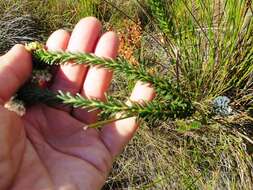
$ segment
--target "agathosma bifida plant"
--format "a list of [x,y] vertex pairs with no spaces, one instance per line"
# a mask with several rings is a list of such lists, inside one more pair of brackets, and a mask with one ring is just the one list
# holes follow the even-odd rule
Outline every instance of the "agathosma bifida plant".
[[55,65],[67,64],[69,62],[76,64],[83,64],[93,66],[104,67],[113,71],[117,74],[124,74],[125,77],[149,83],[155,88],[157,97],[152,102],[139,104],[132,102],[131,106],[120,101],[116,98],[107,95],[107,101],[103,102],[96,100],[85,99],[78,94],[71,94],[67,92],[52,92],[48,89],[41,89],[32,84],[26,84],[18,93],[18,97],[26,102],[43,102],[47,104],[57,104],[61,103],[80,108],[92,110],[97,109],[101,110],[101,114],[106,115],[109,120],[115,117],[115,113],[120,112],[124,113],[124,117],[128,117],[135,116],[153,121],[188,117],[194,114],[208,116],[212,115],[212,107],[210,106],[216,97],[226,95],[232,98],[234,91],[240,92],[241,97],[236,95],[235,102],[239,101],[240,109],[238,112],[245,112],[252,107],[249,100],[252,96],[251,93],[244,94],[245,89],[250,89],[252,68],[251,64],[252,60],[252,33],[253,29],[252,18],[252,6],[250,1],[244,0],[237,1],[231,0],[226,3],[213,3],[212,9],[208,9],[207,4],[187,1],[183,0],[176,1],[148,0],[145,8],[140,1],[137,1],[140,7],[144,9],[148,7],[150,16],[163,37],[164,41],[163,45],[168,54],[168,74],[162,75],[158,72],[152,72],[144,66],[146,64],[133,65],[128,63],[128,61],[121,58],[114,60],[97,57],[93,54],[62,52],[48,52],[44,47],[37,44],[30,44],[27,46],[33,57],[35,66],[50,68]]
[[123,102],[111,96],[107,96],[105,102],[94,99],[88,99],[83,97],[79,94],[73,94],[66,92],[59,91],[57,92],[53,92],[46,88],[41,88],[31,82],[29,82],[20,89],[17,94],[18,99],[23,100],[26,104],[43,103],[50,105],[64,104],[77,108],[86,109],[91,111],[96,110],[101,110],[100,114],[106,116],[107,121],[112,121],[116,114],[120,112],[121,114],[121,118],[135,117],[146,120],[166,120],[170,118],[183,117],[189,116],[193,111],[193,107],[190,101],[186,99],[168,78],[153,74],[145,69],[143,66],[135,66],[129,63],[125,60],[121,58],[115,60],[102,58],[96,56],[92,54],[82,53],[58,52],[53,52],[47,51],[40,43],[31,43],[26,46],[27,50],[31,52],[33,59],[34,68],[38,67],[47,68],[51,66],[66,64],[70,62],[76,64],[82,64],[102,67],[113,70],[117,74],[118,72],[123,73],[128,77],[134,78],[134,79],[149,83],[156,88],[157,98],[151,102],[138,103],[134,102],[128,103]]

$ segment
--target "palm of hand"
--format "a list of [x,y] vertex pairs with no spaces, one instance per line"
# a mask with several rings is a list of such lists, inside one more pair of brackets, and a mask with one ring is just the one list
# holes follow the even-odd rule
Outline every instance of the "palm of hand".
[[23,163],[16,182],[13,187],[19,189],[26,189],[32,181],[37,181],[33,185],[32,189],[37,189],[59,187],[67,187],[71,189],[78,189],[82,187],[86,189],[98,189],[102,186],[111,167],[112,160],[112,156],[100,136],[100,132],[94,129],[83,130],[84,124],[72,117],[66,112],[42,105],[31,108],[26,115],[23,122],[24,122],[28,138],[25,143],[26,143],[25,153]]
[[[82,110],[59,108],[59,109],[48,107],[44,105],[36,105],[27,110],[26,114],[22,119],[13,113],[8,111],[2,106],[15,92],[29,76],[31,71],[31,57],[25,50],[23,46],[15,46],[9,53],[4,56],[0,57],[0,122],[0,172],[0,189],[6,189],[11,186],[14,189],[22,190],[27,189],[100,189],[103,185],[110,170],[113,159],[117,156],[132,137],[137,128],[137,125],[134,118],[127,119],[115,122],[104,127],[100,131],[93,129],[84,130],[85,125],[96,121],[96,113],[93,112],[89,113]],[[62,50],[92,52],[99,56],[108,57],[115,57],[117,51],[118,43],[116,35],[111,32],[105,33],[100,38],[101,24],[95,18],[87,18],[80,21],[76,26],[71,36],[66,31],[60,30],[52,34],[47,43],[48,50]],[[51,89],[67,91],[74,93],[80,93],[87,97],[94,97],[102,100],[111,80],[112,73],[106,69],[100,68],[66,65],[60,68],[54,79]],[[136,85],[130,98],[134,101],[151,100],[154,95],[154,89],[148,85],[138,82]]]

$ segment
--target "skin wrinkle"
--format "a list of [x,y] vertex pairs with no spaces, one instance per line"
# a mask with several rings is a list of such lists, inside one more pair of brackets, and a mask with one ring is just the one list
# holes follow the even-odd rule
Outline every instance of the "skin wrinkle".
[[[40,127],[34,127],[37,126],[32,123],[34,122],[29,119],[26,119],[27,123],[26,127],[24,128],[29,128],[31,129],[27,130],[27,135],[28,133],[27,137],[36,154],[38,155],[38,158],[41,164],[46,171],[48,175],[47,175],[49,179],[52,182],[50,183],[55,185],[53,181],[54,181],[50,174],[49,168],[46,166],[45,162],[43,162],[39,155],[40,155],[39,151],[34,147],[41,146],[45,146],[45,143],[43,143],[43,141],[43,140],[40,140],[42,143],[36,143],[35,139],[31,137],[33,137],[32,133],[30,132],[35,130],[36,132],[42,134],[41,129]],[[41,125],[41,121],[37,121],[36,123]],[[43,116],[45,115],[41,113],[41,114],[38,115]],[[45,121],[45,118],[42,120]],[[44,140],[44,142],[47,142],[45,140],[45,139]],[[37,131],[38,129],[40,132]],[[34,135],[35,137],[36,135],[36,134]],[[34,130],[30,130],[33,129],[34,129]],[[41,109],[40,110],[41,112]],[[28,127],[29,126],[31,127]]]
[[[43,162],[40,158],[40,163],[41,161],[43,167],[47,172],[49,174],[46,176],[50,177],[50,181],[52,181],[52,185],[53,183],[55,187],[56,184],[53,182],[54,181],[52,176],[51,178],[51,175],[49,175],[51,173],[49,168],[45,162]],[[52,146],[50,146],[48,142],[44,139],[44,143],[43,143],[44,145],[42,146],[47,146],[47,147],[52,149],[52,150],[57,152],[60,153],[64,154],[64,152],[59,151]],[[34,147],[38,146],[34,144],[36,143],[32,143],[35,142],[31,139],[33,138],[29,138],[31,143],[33,147]],[[40,151],[36,151],[36,152],[38,155],[42,154],[38,152]],[[45,149],[47,149],[46,147]]]
[[104,145],[106,149],[110,156],[110,159],[113,163],[114,158],[112,153],[107,144],[106,144],[100,134],[99,137],[99,138],[101,142],[103,142]]
[[101,173],[102,176],[104,176],[103,173],[104,172],[100,170],[97,166],[92,163],[91,163],[87,160],[82,157],[79,156],[74,154],[70,154],[66,151],[64,151],[51,144],[51,143],[46,140],[44,141],[47,142],[48,146],[50,146],[50,148],[51,148],[55,151],[66,155],[66,154],[71,157],[78,159],[81,159],[79,160],[83,161],[87,163],[90,163],[94,168],[95,169],[100,173]]
[[[84,160],[85,161],[88,163],[91,163],[97,170],[98,171],[102,173],[100,174],[107,173],[108,173],[109,169],[111,169],[111,165],[109,164],[108,163],[108,159],[104,159],[104,157],[102,157],[102,162],[100,161],[102,164],[96,165],[98,164],[92,163],[88,158],[87,160],[85,156],[81,156],[76,153],[68,153],[71,152],[67,150],[75,150],[73,149],[77,147],[76,146],[67,148],[63,148],[66,150],[62,150],[64,149],[60,147],[56,145],[55,145],[49,141],[46,141],[51,147],[57,151],[58,151],[64,154],[67,154],[73,157]],[[80,147],[85,148],[84,146],[80,146]],[[86,148],[88,148],[87,146]]]
[[[16,154],[18,147],[22,146],[22,144],[24,145],[22,149],[21,150],[21,158],[18,163],[17,165],[18,165],[16,172],[14,176],[14,180],[16,178],[21,169],[21,165],[24,159],[24,157],[26,146],[25,139],[26,135],[24,130],[23,129],[20,135],[21,136],[19,140],[19,141],[23,140],[23,142],[21,143],[17,143],[13,146],[11,153],[12,151],[11,155],[14,155],[15,152]],[[12,157],[15,159],[17,159],[14,156]],[[24,129],[24,125],[22,128]],[[12,183],[13,185],[13,182]]]
[[[50,122],[47,117],[45,117],[47,114],[47,112],[46,112],[44,107],[43,107],[39,110],[41,110],[43,116],[44,116],[45,124],[44,126],[49,126]],[[78,127],[72,126],[76,128],[76,130],[74,130],[70,135],[68,131],[68,136],[66,137],[71,137],[73,135],[80,132],[82,128],[83,127]],[[44,129],[48,127],[39,127],[40,129]],[[45,135],[44,136],[44,138],[46,134],[42,131],[40,132]],[[56,132],[54,131],[53,131],[55,136],[56,136]],[[66,138],[65,134],[63,138]],[[63,114],[66,114],[64,111]],[[79,124],[82,125],[82,123]],[[58,136],[57,140],[59,138]],[[61,136],[60,138],[62,138]]]
[[[59,147],[60,146],[55,145],[49,141],[47,140],[45,140],[50,147],[56,151],[57,151],[63,154],[66,154],[73,157],[84,161],[91,164],[94,168],[104,176],[103,173],[108,173],[108,171],[110,168],[108,162],[109,161],[104,161],[108,159],[102,159],[104,160],[103,163],[107,166],[105,167],[99,166],[95,164],[88,159],[84,156],[81,156],[76,153],[69,153],[69,151],[67,151],[67,150],[71,150],[71,148],[65,148],[66,150],[62,150],[64,149]],[[83,146],[79,146],[84,148],[86,147]]]
[[[58,147],[52,143],[43,135],[43,137],[41,136],[48,146],[50,147],[57,152],[59,152],[63,154],[66,154],[74,158],[81,159],[79,160],[83,160],[87,163],[88,163],[92,164],[95,169],[103,176],[104,176],[103,173],[108,173],[108,171],[111,167],[110,165],[110,168],[107,161],[106,164],[106,169],[100,169],[104,167],[100,167],[96,165],[97,164],[92,163],[84,157],[77,154],[75,154],[71,153],[71,154],[67,151],[61,150],[63,149]],[[41,113],[40,115],[43,116],[43,121],[44,119],[45,123],[44,125],[46,126],[49,124],[45,124],[49,122],[45,116],[47,114],[43,108],[42,108],[40,109]],[[41,131],[40,134],[44,134],[44,131],[43,133],[42,129],[46,127],[37,127],[36,128],[39,128]],[[34,124],[36,123],[40,125],[41,125],[41,121],[39,122],[40,121],[35,122],[33,125],[37,126]],[[33,143],[34,140],[30,138]],[[31,127],[34,128],[35,128],[35,127]],[[33,123],[33,121],[31,122]],[[82,129],[81,127],[80,129]],[[109,156],[109,153],[108,154]]]
[[[108,164],[113,160],[111,155],[109,151],[107,149],[105,145],[101,143],[98,144],[101,144],[103,146],[103,150],[107,150],[107,152],[105,154],[107,158],[109,157],[110,159],[102,159],[105,164],[106,167],[96,166],[97,165],[93,163],[97,169],[103,172],[109,173],[108,172],[108,171],[111,167],[111,164]],[[78,131],[76,131],[76,134],[84,133],[88,131],[86,130],[83,130],[83,127],[79,127],[77,126]],[[100,140],[100,135],[98,130],[94,129],[87,129],[89,130],[93,130],[91,131],[96,134],[96,138]],[[80,158],[84,159],[88,162],[90,162],[90,160],[86,160],[88,159],[82,156],[79,156],[75,154],[78,158]],[[80,126],[83,126],[84,123],[80,122],[81,121],[75,120],[79,122]],[[93,144],[89,145],[87,142],[84,144],[88,144],[86,146],[87,148],[91,146]],[[41,110],[45,113],[42,115],[47,115],[47,111],[46,113],[44,109]],[[45,118],[47,121],[47,123],[49,123],[48,118],[49,117],[45,117]],[[50,144],[56,148],[53,144],[49,142]],[[67,138],[71,138],[71,135],[67,137]],[[64,151],[62,152],[66,153],[68,152]],[[102,141],[96,141],[99,142],[104,142]],[[104,160],[108,160],[107,162]],[[73,132],[72,135],[74,135]],[[59,150],[58,147],[57,150]],[[104,156],[102,157],[104,158]],[[105,169],[102,169],[103,168]]]
[[[62,151],[57,148],[56,148],[53,146],[52,146],[45,141],[47,143],[48,147],[52,149],[54,151],[59,154],[62,154],[66,156],[66,155],[70,158],[73,158],[85,163],[86,164],[90,164],[88,165],[94,168],[92,169],[95,169],[100,175],[104,180],[106,177],[101,170],[99,170],[96,166],[82,158],[78,157],[74,155],[67,154],[66,153]],[[73,179],[76,179],[72,177],[74,176],[69,176]]]
[[[46,120],[44,116],[41,120],[37,120],[39,119],[36,117],[35,118],[33,117],[32,119],[28,117],[25,116],[27,115],[28,115],[33,108],[32,106],[27,112],[26,114],[23,118],[29,123],[30,123],[31,126],[34,126],[34,128],[38,130],[40,134],[41,133],[42,133],[41,127],[38,126],[41,126],[46,125]],[[35,110],[39,112],[38,114],[40,117],[45,115],[43,114],[42,110],[43,109],[37,109]],[[27,126],[26,128],[28,135],[30,131],[30,130],[27,129]],[[38,107],[40,106],[44,106],[42,105],[38,105]],[[34,118],[35,120],[35,121],[33,120]],[[31,128],[33,127],[29,127]],[[36,125],[37,124],[39,125]]]
[[[46,114],[44,109],[39,109],[39,112],[42,112],[38,115],[43,116],[43,119],[39,119],[38,121],[37,118],[32,118],[37,120],[37,121],[36,121],[29,119],[28,120],[31,126],[33,125],[38,127],[34,127],[34,128],[35,130],[35,128],[41,131],[39,132],[42,134],[43,134],[42,129],[46,127],[40,127],[37,125],[36,124],[47,126],[48,121],[49,122],[45,116],[45,114]],[[45,136],[44,138],[44,141],[47,142],[48,146],[49,144],[51,148],[57,152],[59,152],[63,154],[65,153],[65,152],[56,147],[46,140]],[[94,169],[96,169],[103,177],[104,178],[105,178],[104,171],[100,170],[96,165],[93,165]],[[71,155],[67,154],[70,156],[74,158],[81,159],[85,161],[87,163],[93,164],[91,163],[87,160],[85,160],[81,157],[73,155]],[[29,139],[32,141],[30,142],[34,142],[34,140],[29,137]],[[29,128],[29,134],[30,134],[31,130]],[[41,154],[39,153],[37,152],[37,154]],[[45,168],[45,164],[43,164],[44,166]],[[33,128],[33,127],[28,127],[31,128]],[[108,173],[108,169],[107,172],[105,173]],[[43,122],[40,121],[45,121]],[[36,146],[35,144],[34,146]]]
[[[35,145],[36,143],[32,138],[29,132],[27,137],[28,139],[28,140],[33,148],[35,152],[38,156],[38,158],[41,164],[46,171],[48,175],[47,175],[52,184],[54,184],[53,182],[53,178],[48,174],[50,174],[49,169],[39,156],[39,153],[37,149],[35,147],[38,145]],[[28,125],[31,125],[29,122],[28,120]],[[40,145],[41,147],[41,144]]]
[[[1,178],[0,182],[1,184],[0,188],[8,189],[10,188],[12,183],[15,179],[15,175],[11,173],[8,173],[11,175],[7,176],[5,175],[7,174],[3,174],[2,173]],[[2,170],[7,172],[10,168],[10,166],[4,162],[0,164],[1,168],[3,168]],[[8,169],[3,169],[6,168]],[[8,167],[5,167],[6,166]]]
[[2,171],[0,172],[1,176],[0,183],[1,181],[0,185],[1,185],[0,187],[8,189],[6,188],[9,188],[11,186],[12,182],[15,178],[15,174],[12,172],[8,174],[10,175],[5,175],[5,172],[10,171],[14,171],[9,169],[12,168],[12,164],[8,158],[7,156],[6,158],[0,155],[0,167]]
[[[39,154],[38,154],[36,149],[34,148],[35,146],[32,141],[29,137],[27,137],[26,150],[25,149],[24,159],[23,164],[27,167],[23,168],[21,164],[21,169],[33,168],[34,168],[34,165],[38,166],[37,165],[36,163],[39,163],[43,170],[42,172],[46,172],[46,175],[47,179],[45,179],[45,178],[45,174],[44,176],[38,175],[36,177],[34,174],[33,177],[35,176],[35,178],[34,177],[33,182],[37,182],[32,184],[31,183],[27,184],[25,184],[26,189],[28,188],[27,185],[32,186],[30,185],[37,186],[41,186],[41,181],[40,181],[42,176],[44,179],[42,179],[43,180],[50,181],[50,184],[44,184],[48,186],[47,187],[43,187],[38,188],[40,189],[52,190],[56,188],[53,188],[54,185],[52,177],[48,174],[50,173],[48,168],[44,165],[42,160],[40,159]],[[18,190],[20,189],[16,187],[17,185],[17,184],[14,183],[12,189],[10,190]],[[25,154],[29,154],[29,158],[32,156],[33,160],[31,162],[27,162],[31,160],[28,160],[28,156],[26,155]],[[34,155],[30,155],[31,151],[34,151]],[[25,186],[24,185],[22,181],[20,178],[21,182],[21,186]],[[37,156],[35,157],[39,160],[34,160],[34,156]],[[21,178],[23,178],[23,176],[18,176]],[[20,181],[18,181],[18,183],[19,185]],[[29,147],[30,145],[30,149]],[[39,169],[41,169],[40,167]],[[27,171],[26,169],[25,171]],[[27,164],[28,163],[28,166]]]

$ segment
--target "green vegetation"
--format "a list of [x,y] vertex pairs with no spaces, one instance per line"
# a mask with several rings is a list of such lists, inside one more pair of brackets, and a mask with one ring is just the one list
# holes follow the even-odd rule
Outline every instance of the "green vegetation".
[[[22,6],[16,6],[31,18],[38,21],[39,30],[34,36],[39,39],[45,39],[48,33],[60,27],[70,27],[81,17],[88,15],[95,15],[101,18],[107,27],[121,29],[123,21],[127,19],[141,28],[141,32],[137,32],[141,40],[140,47],[130,54],[138,61],[138,65],[131,65],[127,60],[120,58],[115,61],[108,59],[101,59],[89,54],[51,53],[40,48],[31,50],[38,64],[63,64],[67,61],[72,60],[79,64],[87,62],[92,65],[100,65],[115,70],[116,74],[107,102],[103,103],[96,100],[87,100],[79,96],[61,93],[53,94],[49,91],[40,91],[32,86],[27,86],[18,92],[21,99],[27,98],[46,103],[55,103],[59,101],[79,107],[97,109],[102,109],[102,117],[111,121],[116,111],[124,111],[123,118],[135,115],[145,120],[137,134],[121,156],[117,159],[112,172],[104,189],[252,189],[253,183],[253,138],[252,100],[253,22],[253,3],[249,0],[150,0],[109,1],[54,1],[42,2],[33,0]],[[149,104],[144,105],[132,104],[131,106],[123,103],[136,79],[151,83],[155,86],[157,93],[156,99]],[[2,40],[1,47],[8,48],[9,41]],[[12,5],[3,1],[1,7],[7,6],[11,9]],[[18,4],[19,0],[6,1]],[[24,34],[29,35],[31,30],[27,30]],[[34,27],[33,22],[27,28]],[[29,39],[24,41],[34,41]]]
[[77,1],[69,0],[52,0],[48,1],[30,0],[0,0],[0,14],[1,18],[0,25],[1,26],[0,33],[1,40],[0,45],[1,49],[1,53],[9,49],[13,45],[18,43],[22,43],[34,41],[45,41],[48,36],[54,31],[60,28],[64,28],[68,30],[74,26],[78,21],[80,19],[87,16],[99,16],[96,11],[97,3],[98,5],[99,0],[75,0]]

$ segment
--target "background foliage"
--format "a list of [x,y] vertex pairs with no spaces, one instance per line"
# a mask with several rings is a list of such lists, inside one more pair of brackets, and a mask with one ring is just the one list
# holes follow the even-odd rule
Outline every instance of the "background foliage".
[[[169,78],[182,93],[189,98],[197,110],[191,118],[162,121],[150,121],[143,124],[136,135],[122,155],[118,158],[104,189],[231,189],[253,189],[253,171],[252,108],[252,54],[253,28],[252,13],[253,6],[251,0],[130,0],[124,1],[102,0],[98,1],[86,0],[41,1],[35,0],[28,1],[24,0],[0,0],[0,35],[1,39],[0,46],[1,53],[7,50],[14,44],[20,42],[39,40],[44,41],[51,32],[59,28],[70,29],[81,17],[92,15],[99,17],[104,23],[105,30],[117,30],[121,41],[120,54],[135,65],[143,65],[152,73],[158,73]],[[126,80],[123,76],[116,74],[110,92],[115,97],[127,97],[130,93],[134,84],[134,80],[130,78]],[[217,116],[212,113],[212,101],[221,95],[230,98],[233,114],[225,117]]]

